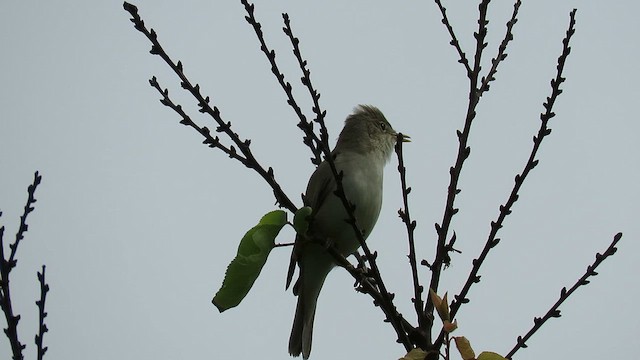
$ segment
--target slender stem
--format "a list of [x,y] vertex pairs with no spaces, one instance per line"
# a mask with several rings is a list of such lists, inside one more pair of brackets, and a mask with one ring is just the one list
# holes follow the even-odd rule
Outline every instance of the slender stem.
[[[245,0],[240,0],[244,6],[247,13],[245,20],[252,26],[260,44],[260,48],[267,58],[269,62],[271,70],[287,97],[287,102],[294,111],[300,120],[297,126],[304,131],[303,143],[309,147],[314,155],[312,161],[315,165],[319,165],[321,161],[321,155],[330,151],[328,147],[328,141],[325,149],[323,144],[313,131],[313,123],[309,122],[294,98],[291,84],[285,80],[285,76],[279,69],[276,59],[276,52],[267,46],[261,24],[257,20],[254,13],[255,5]],[[291,33],[291,29],[288,23],[288,15],[284,14],[285,24],[284,32],[291,38],[292,42],[297,42]],[[294,54],[298,43],[294,43]]]
[[[483,51],[487,44],[484,40],[486,36],[488,20],[486,18],[489,0],[483,0],[479,6],[479,10],[478,31],[473,35],[476,39],[476,47],[473,70],[469,74],[469,99],[463,131],[457,131],[459,146],[456,160],[454,165],[450,169],[450,182],[448,188],[448,193],[443,216],[441,223],[435,225],[438,238],[435,258],[431,265],[432,276],[430,283],[430,288],[437,292],[439,284],[441,272],[450,251],[446,246],[446,242],[451,222],[453,217],[459,210],[454,205],[457,194],[461,191],[458,187],[459,179],[464,162],[470,154],[470,147],[467,145],[472,123],[476,115],[476,108],[479,101],[478,80],[479,74],[481,70],[481,60]],[[433,303],[429,296],[427,299],[425,309],[425,313],[429,314],[433,313]]]
[[497,56],[491,60],[492,65],[486,77],[483,77],[479,89],[479,96],[482,96],[483,93],[489,90],[489,83],[495,80],[495,75],[497,72],[498,66],[507,56],[506,50],[509,42],[513,40],[513,28],[518,20],[517,17],[519,9],[521,5],[521,0],[516,0],[513,7],[512,15],[509,21],[507,22],[505,36],[499,46]]
[[469,63],[467,59],[465,54],[461,48],[458,40],[450,23],[446,13],[446,8],[442,4],[440,0],[435,0],[435,2],[438,6],[442,16],[442,22],[447,29],[451,38],[450,45],[452,45],[456,50],[458,52],[459,58],[458,62],[464,65],[466,72],[468,77],[471,78],[472,69],[470,68]]
[[324,120],[326,116],[326,111],[321,109],[319,102],[320,97],[320,93],[314,88],[310,78],[311,72],[307,66],[307,61],[303,59],[299,46],[299,39],[293,35],[293,32],[288,14],[284,13],[283,18],[285,25],[283,29],[284,33],[289,37],[293,48],[293,53],[297,60],[303,75],[301,79],[302,84],[305,85],[313,102],[312,110],[316,115],[314,122],[320,125],[320,139],[316,139],[312,123],[300,124],[298,126],[304,129],[306,134],[305,142],[315,138],[316,146],[310,146],[310,148],[318,160],[320,156],[313,151],[319,149],[326,154],[329,150],[329,145],[328,132]]
[[408,257],[410,265],[412,276],[414,291],[414,296],[413,301],[419,326],[423,330],[427,325],[426,317],[423,308],[423,302],[422,295],[424,288],[420,285],[416,255],[414,233],[417,224],[415,220],[411,220],[408,202],[408,196],[412,188],[407,186],[406,177],[406,169],[403,158],[403,136],[400,132],[397,137],[395,149],[398,159],[398,171],[400,175],[403,204],[403,208],[397,211],[399,215],[406,227],[409,246],[409,252]]
[[[241,162],[246,166],[254,170],[270,185],[273,190],[275,198],[279,205],[286,208],[292,212],[295,212],[297,208],[280,187],[274,176],[274,172],[272,168],[265,169],[257,160],[250,149],[250,140],[241,140],[239,136],[231,128],[231,123],[223,120],[217,107],[211,107],[209,97],[205,97],[201,94],[199,84],[194,86],[184,73],[182,63],[173,61],[159,43],[156,32],[152,29],[149,30],[145,27],[144,22],[139,15],[137,7],[126,2],[123,5],[125,10],[131,14],[131,20],[134,25],[135,29],[144,34],[152,43],[151,54],[160,56],[171,68],[181,80],[181,86],[186,90],[190,92],[194,98],[198,101],[199,111],[207,114],[213,118],[218,125],[216,129],[217,132],[224,133],[234,142],[242,154],[245,160]],[[205,144],[220,148],[217,138],[213,138],[207,135],[209,131],[205,126],[198,131],[205,136]],[[150,84],[160,91],[165,99],[168,97],[168,92],[155,85],[156,81],[154,76],[150,82]],[[181,113],[182,118],[181,123],[195,128],[193,122]],[[234,154],[237,149],[233,146],[229,146],[229,151]],[[176,105],[174,110],[181,109],[180,105]],[[238,161],[241,158],[235,157]]]
[[536,317],[534,319],[534,326],[523,336],[518,336],[516,344],[505,357],[510,360],[512,357],[518,350],[526,347],[526,341],[530,339],[542,326],[547,321],[552,318],[557,318],[561,316],[559,308],[579,287],[589,284],[588,278],[597,275],[596,268],[606,259],[616,253],[617,249],[615,246],[622,239],[622,233],[616,233],[612,242],[603,254],[597,253],[594,262],[588,266],[586,271],[573,285],[568,291],[566,287],[562,287],[559,298],[551,307],[542,318]]
[[35,337],[35,341],[37,349],[37,359],[42,360],[44,355],[48,349],[48,347],[43,346],[43,338],[45,333],[48,332],[48,328],[44,321],[47,316],[47,312],[45,312],[45,308],[46,296],[49,291],[49,286],[46,282],[45,275],[46,268],[44,264],[42,267],[42,271],[37,273],[38,280],[40,284],[40,291],[41,295],[40,299],[36,302],[39,312],[39,322],[38,333]]

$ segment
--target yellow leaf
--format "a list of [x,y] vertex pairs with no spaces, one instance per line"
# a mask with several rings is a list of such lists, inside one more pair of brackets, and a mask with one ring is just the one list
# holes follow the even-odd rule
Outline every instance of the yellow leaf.
[[450,320],[450,316],[448,300],[448,293],[445,293],[445,294],[440,305],[437,309],[437,311],[441,320],[445,321],[449,321]]
[[457,348],[461,355],[463,359],[464,360],[474,360],[475,358],[475,354],[472,348],[471,347],[470,343],[466,338],[461,336],[462,337],[454,337],[455,342]]
[[436,310],[440,318],[443,322],[450,320],[449,307],[447,297],[447,293],[445,293],[444,298],[440,298],[434,290],[430,288],[430,296]]
[[430,288],[429,291],[431,299],[434,304],[435,307],[437,308],[440,304],[442,301],[442,300],[433,289]]

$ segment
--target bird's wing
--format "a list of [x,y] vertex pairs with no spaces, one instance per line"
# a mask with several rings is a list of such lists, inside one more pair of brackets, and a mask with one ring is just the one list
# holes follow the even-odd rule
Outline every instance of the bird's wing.
[[304,199],[305,205],[312,207],[313,214],[316,214],[325,203],[328,196],[332,195],[333,191],[335,191],[335,179],[332,173],[329,165],[326,161],[321,164],[312,175],[309,181]]
[[[319,210],[325,202],[326,198],[331,195],[335,189],[335,179],[329,165],[326,161],[321,163],[312,175],[307,186],[306,193],[303,197],[304,205],[312,207],[312,218]],[[295,270],[295,266],[299,259],[299,254],[301,250],[301,237],[297,234],[291,257],[286,280],[286,289],[288,289],[291,283]],[[312,232],[313,219],[308,230]],[[294,294],[296,291],[296,285],[294,285]]]

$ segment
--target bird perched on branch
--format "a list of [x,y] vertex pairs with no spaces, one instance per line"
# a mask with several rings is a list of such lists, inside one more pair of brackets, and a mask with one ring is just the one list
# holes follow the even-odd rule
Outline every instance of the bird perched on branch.
[[[318,297],[326,277],[337,263],[327,250],[327,246],[334,246],[345,257],[355,252],[361,245],[356,232],[351,224],[346,221],[349,217],[342,200],[336,194],[337,187],[336,179],[326,159],[317,168],[311,176],[303,199],[305,206],[311,207],[312,211],[307,235],[297,235],[287,279],[287,289],[290,285],[296,262],[300,268],[299,277],[293,289],[298,298],[294,320],[289,342],[289,353],[294,356],[302,355],[305,360],[310,357],[314,319]],[[397,139],[397,134],[378,108],[367,105],[359,105],[346,120],[335,147],[331,153],[337,172],[342,174],[341,181],[345,196],[350,204],[356,206],[353,212],[363,240],[369,236],[377,221],[382,206],[383,168],[390,158]],[[402,141],[409,141],[409,136],[403,136]]]

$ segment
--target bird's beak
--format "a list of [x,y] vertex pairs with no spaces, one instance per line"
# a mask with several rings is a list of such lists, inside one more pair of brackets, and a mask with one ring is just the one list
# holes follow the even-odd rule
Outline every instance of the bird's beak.
[[410,136],[409,136],[405,134],[399,133],[400,137],[402,138],[402,142],[411,142],[411,140]]

